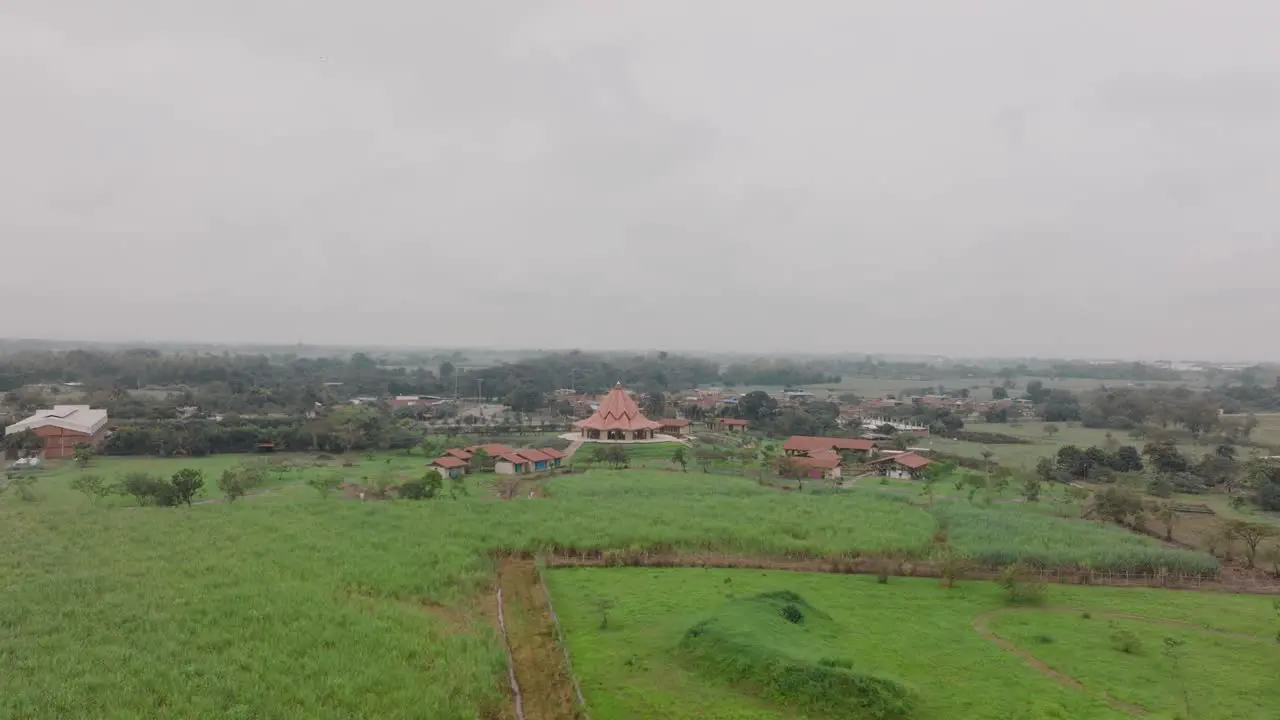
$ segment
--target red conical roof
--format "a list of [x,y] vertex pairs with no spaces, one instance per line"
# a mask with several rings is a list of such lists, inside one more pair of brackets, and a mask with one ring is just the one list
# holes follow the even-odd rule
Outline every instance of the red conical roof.
[[575,427],[599,430],[626,430],[657,429],[661,427],[660,423],[648,420],[641,412],[635,402],[618,382],[611,390],[591,418],[573,423]]

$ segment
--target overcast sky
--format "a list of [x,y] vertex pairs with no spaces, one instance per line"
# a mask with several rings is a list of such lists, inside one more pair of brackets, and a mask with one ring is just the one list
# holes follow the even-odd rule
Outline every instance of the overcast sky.
[[1044,0],[871,2],[862,0],[564,0],[366,0],[2,0],[0,15],[0,336],[106,340],[128,339],[609,348],[925,352],[962,354],[1277,359],[1280,350],[1280,3],[1273,0]]

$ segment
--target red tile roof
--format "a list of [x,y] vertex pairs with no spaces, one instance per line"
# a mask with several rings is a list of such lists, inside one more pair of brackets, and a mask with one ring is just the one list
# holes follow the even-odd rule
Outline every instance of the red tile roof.
[[634,400],[626,392],[619,382],[608,394],[591,417],[574,423],[574,427],[598,430],[626,430],[657,429],[661,427],[659,423],[649,420],[642,414]]
[[545,462],[551,460],[552,457],[537,449],[520,449],[514,452],[518,456],[523,457],[532,462]]
[[511,452],[503,453],[496,456],[497,461],[498,460],[504,461],[519,465],[520,464],[526,464],[531,461],[513,451]]
[[472,457],[472,453],[460,448],[453,448],[445,451],[445,455],[451,456],[467,462]]
[[746,426],[749,424],[747,420],[732,418],[720,418],[719,421],[720,424],[736,426]]
[[442,456],[434,460],[429,464],[449,469],[453,469],[467,467],[468,463],[458,458],[450,456]]
[[804,452],[810,454],[816,451],[827,450],[843,450],[869,452],[877,447],[875,441],[858,438],[847,438],[800,436],[793,436],[784,441],[783,450],[794,452]]
[[493,457],[512,452],[513,448],[497,443],[488,443],[488,444],[468,446],[465,450],[473,454],[482,448],[489,455]]
[[905,467],[914,470],[922,468],[932,463],[932,461],[914,452],[910,452],[888,457],[875,461],[870,464],[895,463]]
[[821,453],[811,456],[802,456],[791,458],[796,462],[807,467],[818,469],[827,470],[833,469],[841,465],[842,460],[838,454],[831,452],[829,453]]
[[538,448],[542,453],[554,459],[562,459],[568,457],[567,454],[554,448],[547,447],[545,448]]

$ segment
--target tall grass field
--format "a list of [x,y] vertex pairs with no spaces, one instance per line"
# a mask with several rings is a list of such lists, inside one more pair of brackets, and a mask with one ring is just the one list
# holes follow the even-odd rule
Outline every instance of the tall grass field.
[[[471,718],[506,706],[504,653],[487,613],[496,552],[550,549],[663,549],[775,556],[818,556],[867,553],[923,558],[938,524],[928,510],[870,490],[789,494],[730,476],[652,470],[594,471],[550,480],[545,498],[497,501],[476,476],[469,476],[470,494],[455,499],[361,502],[336,494],[326,499],[301,482],[312,472],[339,472],[352,482],[389,467],[399,477],[421,473],[423,458],[391,455],[299,466],[280,475],[266,494],[177,508],[135,507],[124,497],[93,505],[70,486],[84,472],[112,476],[139,469],[166,475],[186,465],[205,469],[208,488],[220,471],[246,458],[219,457],[196,460],[96,460],[90,468],[59,467],[45,471],[32,490],[37,500],[27,502],[10,490],[0,500],[0,718],[146,717]],[[1099,527],[1087,523],[1052,525],[1038,519],[1006,523],[1005,551],[1037,538],[1036,552],[1064,562],[1090,562],[1097,554]],[[1002,521],[958,512],[952,520],[953,543],[997,549],[1001,539],[964,526]],[[1180,563],[1203,555],[1172,553],[1141,539],[1132,544],[1136,564],[1166,557]]]

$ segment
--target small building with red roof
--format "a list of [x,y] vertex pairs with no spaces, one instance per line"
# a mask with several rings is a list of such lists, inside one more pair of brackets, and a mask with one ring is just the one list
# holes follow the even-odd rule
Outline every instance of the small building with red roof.
[[719,428],[731,432],[742,432],[746,430],[749,424],[747,420],[734,418],[718,418],[717,424]]
[[451,478],[457,478],[463,475],[469,467],[469,463],[456,457],[446,455],[435,459],[428,465],[440,471],[442,475]]
[[914,452],[905,452],[873,461],[870,465],[880,474],[887,477],[903,479],[918,479],[925,468],[934,462]]
[[838,453],[832,450],[818,450],[809,455],[791,457],[793,461],[807,469],[809,477],[816,479],[841,480],[843,459]]
[[612,389],[589,418],[573,423],[574,427],[579,429],[583,439],[588,440],[621,442],[651,440],[661,425],[657,422],[649,420],[639,409],[634,399],[618,383]]
[[568,455],[553,448],[524,448],[500,454],[495,457],[494,471],[499,474],[516,474],[532,472],[541,472],[560,466],[562,461]]
[[861,438],[820,437],[816,436],[791,436],[783,443],[783,450],[787,455],[798,456],[812,456],[815,452],[826,451],[834,451],[838,453],[842,451],[859,452],[869,456],[879,447],[875,441]]
[[677,437],[682,437],[691,423],[689,420],[680,418],[661,418],[656,421],[659,425],[659,431],[664,434],[671,435]]

